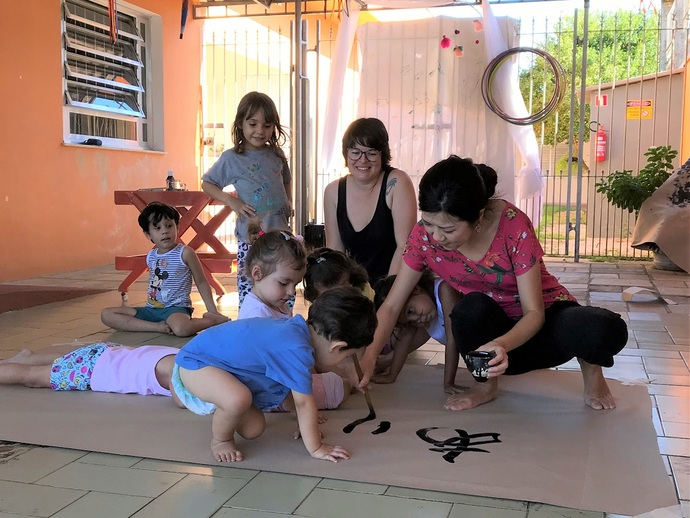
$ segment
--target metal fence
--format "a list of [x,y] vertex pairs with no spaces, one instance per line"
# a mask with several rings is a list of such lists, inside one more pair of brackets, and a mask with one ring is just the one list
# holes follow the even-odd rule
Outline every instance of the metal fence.
[[[637,251],[630,246],[636,215],[612,207],[596,189],[596,183],[615,170],[628,169],[637,171],[644,166],[644,153],[650,146],[668,145],[680,149],[682,102],[682,70],[688,58],[688,11],[683,2],[663,2],[660,10],[640,7],[637,11],[606,12],[577,10],[530,17],[511,15],[519,18],[519,46],[541,48],[555,57],[564,68],[569,92],[557,111],[534,125],[545,183],[541,221],[535,226],[546,255],[571,257],[646,258],[650,253]],[[272,96],[279,108],[283,125],[292,128],[293,80],[292,76],[294,28],[287,17],[206,22],[204,53],[204,153],[200,161],[205,171],[225,147],[231,146],[230,128],[238,100],[245,92],[258,89]],[[292,139],[308,140],[309,170],[296,172],[310,176],[309,195],[315,222],[322,222],[322,192],[327,183],[347,172],[344,167],[325,171],[318,163],[323,113],[327,96],[329,68],[335,42],[331,23],[322,30],[320,22],[309,20],[306,71],[308,78],[305,135],[292,135]],[[544,62],[520,55],[518,64],[521,89],[529,111],[533,113],[541,109],[553,93],[553,75],[544,72]],[[355,64],[347,73],[339,122],[338,143],[344,128],[356,117],[359,94],[359,70]],[[608,136],[605,159],[596,156],[595,133],[601,129]],[[232,245],[232,222],[219,235]],[[476,12],[458,5],[457,16],[477,16]],[[639,105],[648,102],[651,108],[645,112]],[[503,14],[497,6],[496,16]]]
[[[648,258],[650,253],[631,248],[636,215],[612,206],[603,195],[596,192],[596,184],[616,170],[638,171],[647,164],[644,155],[649,147],[668,145],[680,151],[683,96],[682,69],[688,59],[688,8],[666,2],[658,12],[652,8],[618,12],[564,13],[545,19],[540,27],[533,21],[521,19],[521,42],[553,53],[569,74],[570,96],[555,114],[534,127],[540,142],[542,166],[546,180],[543,216],[537,230],[546,254],[579,257],[630,258]],[[548,89],[548,78],[542,82],[534,81],[539,75],[521,75],[523,95],[535,110],[541,107],[538,95]],[[608,139],[602,153],[597,155],[596,138],[599,131]],[[577,113],[582,102],[582,124]],[[524,67],[533,73],[538,67]],[[564,111],[566,106],[576,108],[569,112]],[[640,108],[641,104],[650,106],[646,111]],[[682,164],[680,155],[675,166]]]

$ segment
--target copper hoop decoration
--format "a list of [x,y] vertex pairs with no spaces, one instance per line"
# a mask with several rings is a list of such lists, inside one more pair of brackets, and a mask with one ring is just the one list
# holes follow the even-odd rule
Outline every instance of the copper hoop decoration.
[[[529,125],[540,121],[549,116],[558,106],[565,96],[566,88],[565,72],[561,64],[550,54],[542,50],[529,47],[517,47],[506,50],[495,57],[488,65],[483,74],[481,89],[483,99],[491,111],[507,122],[517,125]],[[497,69],[511,56],[521,52],[531,52],[541,57],[550,65],[555,77],[555,89],[552,97],[543,109],[527,117],[513,117],[502,110],[495,102],[492,91],[493,82]]]

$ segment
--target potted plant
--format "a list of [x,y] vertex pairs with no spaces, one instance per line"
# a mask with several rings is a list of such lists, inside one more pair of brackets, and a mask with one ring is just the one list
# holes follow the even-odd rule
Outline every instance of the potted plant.
[[615,206],[633,212],[637,215],[643,202],[661,186],[672,175],[674,167],[672,162],[679,153],[670,146],[651,147],[644,154],[647,158],[647,165],[635,176],[632,170],[615,171],[611,174],[596,184],[597,192],[604,194],[610,203]]
[[[626,210],[630,213],[634,212],[637,218],[643,202],[653,194],[672,174],[674,169],[673,161],[679,153],[670,146],[656,146],[648,149],[644,154],[647,158],[647,164],[636,175],[630,170],[616,171],[611,174],[596,184],[597,192],[604,194],[610,203],[616,207]],[[662,269],[679,269],[657,248],[653,249],[655,256],[655,267]]]

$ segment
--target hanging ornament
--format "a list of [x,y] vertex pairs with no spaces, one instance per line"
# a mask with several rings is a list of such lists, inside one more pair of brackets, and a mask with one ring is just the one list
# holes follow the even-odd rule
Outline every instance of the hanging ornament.
[[474,30],[475,32],[479,32],[483,30],[483,25],[481,20],[475,19],[477,20],[473,20],[473,24]]
[[110,21],[109,25],[110,35],[110,40],[113,45],[117,42],[117,0],[109,0],[108,5],[108,13]]
[[441,48],[445,49],[450,47],[452,42],[450,41],[452,40],[445,35],[444,35],[440,43]]
[[640,8],[642,12],[643,16],[647,14],[647,9],[650,8],[652,9],[655,15],[657,15],[658,11],[656,6],[653,0],[648,0],[646,3],[644,0],[640,0]]
[[180,39],[183,39],[183,37],[186,25],[188,13],[188,8],[189,0],[182,0],[181,13]]
[[462,57],[464,54],[462,45],[456,45],[453,50],[456,57]]

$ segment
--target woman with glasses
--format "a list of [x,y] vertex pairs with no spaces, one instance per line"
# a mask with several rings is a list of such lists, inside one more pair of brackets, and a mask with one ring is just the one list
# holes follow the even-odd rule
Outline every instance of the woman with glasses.
[[330,183],[325,189],[324,198],[326,246],[348,254],[366,269],[372,285],[380,279],[398,272],[406,240],[417,219],[415,190],[411,180],[405,172],[390,166],[391,155],[387,130],[382,122],[375,118],[361,118],[351,123],[343,136],[342,150],[349,172],[346,176]]

